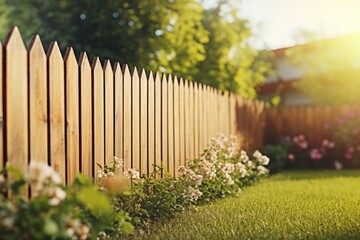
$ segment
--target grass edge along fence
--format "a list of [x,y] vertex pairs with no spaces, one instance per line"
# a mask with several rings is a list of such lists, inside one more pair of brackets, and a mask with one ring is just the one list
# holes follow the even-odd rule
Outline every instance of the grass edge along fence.
[[148,72],[144,70],[138,71],[136,67],[131,72],[127,65],[122,66],[117,62],[113,65],[106,59],[103,65],[98,57],[90,63],[86,53],[81,53],[78,61],[72,48],[68,48],[63,58],[57,42],[52,42],[47,52],[45,52],[39,36],[34,36],[26,49],[18,28],[14,27],[9,33],[0,51],[0,166],[4,167],[8,161],[14,167],[26,172],[28,164],[32,159],[46,162],[59,173],[64,182],[72,182],[79,171],[88,176],[94,176],[98,169],[96,164],[110,164],[114,156],[124,159],[124,168],[136,168],[144,174],[151,172],[153,164],[166,166],[171,175],[176,175],[178,166],[186,164],[186,161],[198,157],[209,139],[219,133],[236,135],[239,140],[239,148],[262,147],[264,120],[264,103],[257,101],[247,100],[235,94],[222,94],[214,88],[170,75]]

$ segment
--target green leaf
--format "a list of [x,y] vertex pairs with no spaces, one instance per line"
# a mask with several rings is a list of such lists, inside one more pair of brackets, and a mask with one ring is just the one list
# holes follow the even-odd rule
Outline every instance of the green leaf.
[[45,222],[43,230],[45,234],[52,236],[56,235],[58,233],[59,229],[58,224],[54,221],[50,219],[46,219]]
[[96,216],[100,217],[104,217],[104,220],[109,221],[111,217],[112,213],[110,202],[104,193],[97,191],[97,188],[94,186],[89,186],[91,187],[86,187],[81,189],[78,194],[78,199]]
[[124,222],[122,226],[121,225],[121,229],[126,236],[127,234],[127,236],[134,231],[134,227],[131,223],[127,222]]

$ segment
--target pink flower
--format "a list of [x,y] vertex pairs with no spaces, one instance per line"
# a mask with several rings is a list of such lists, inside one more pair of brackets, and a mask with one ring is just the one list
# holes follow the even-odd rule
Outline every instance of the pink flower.
[[294,154],[288,154],[288,159],[291,161],[295,161],[295,157]]
[[322,155],[320,151],[318,150],[320,149],[312,149],[310,153],[310,157],[314,160],[320,160],[322,157]]

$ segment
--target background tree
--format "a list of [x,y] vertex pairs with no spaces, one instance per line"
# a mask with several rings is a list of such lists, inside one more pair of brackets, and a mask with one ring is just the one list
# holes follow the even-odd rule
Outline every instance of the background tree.
[[76,51],[86,51],[91,57],[98,56],[149,70],[169,73],[189,79],[205,83],[218,88],[223,91],[237,92],[248,97],[255,97],[256,93],[254,87],[265,80],[265,75],[269,73],[270,67],[262,58],[263,54],[251,48],[248,43],[251,32],[247,21],[239,18],[236,11],[224,11],[228,5],[227,1],[220,1],[217,7],[206,10],[198,0],[154,0],[150,1],[136,0],[76,0],[1,0],[8,10],[7,25],[18,25],[24,37],[29,39],[32,34],[39,33],[46,47],[52,40],[58,40],[62,49],[71,45]]
[[360,102],[360,48],[359,44],[360,39],[360,35],[354,35],[334,39],[310,42],[305,45],[293,48],[287,52],[293,64],[300,66],[302,68],[304,75],[297,85],[300,91],[309,96],[313,99],[315,103],[326,105],[355,104]]

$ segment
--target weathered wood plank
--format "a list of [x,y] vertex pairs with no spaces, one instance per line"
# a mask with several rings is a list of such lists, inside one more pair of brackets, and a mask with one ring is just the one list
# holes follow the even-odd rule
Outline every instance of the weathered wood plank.
[[114,95],[115,101],[114,105],[115,109],[114,132],[115,130],[114,136],[115,156],[121,159],[124,159],[123,152],[124,145],[123,140],[123,116],[124,118],[123,109],[123,77],[120,65],[118,62],[114,64],[114,85],[115,91]]
[[87,176],[92,176],[93,170],[93,129],[92,114],[93,110],[92,87],[92,77],[90,64],[86,53],[81,53],[79,62],[80,72],[80,133],[81,131],[80,140],[81,147],[80,160],[80,169],[82,173]]
[[151,174],[153,171],[153,166],[156,162],[155,151],[155,140],[156,142],[155,133],[155,127],[156,129],[155,122],[155,81],[152,71],[148,76],[148,174]]
[[105,102],[104,89],[104,72],[99,58],[97,56],[93,61],[91,68],[92,68],[92,73],[93,95],[93,138],[92,136],[93,142],[93,154],[95,167],[94,165],[93,170],[95,175],[100,169],[98,164],[104,167],[105,161],[105,122],[104,118],[105,112],[104,106]]
[[132,118],[131,113],[131,102],[132,98],[131,85],[131,75],[129,69],[127,65],[124,65],[123,70],[123,106],[124,122],[123,127],[124,125],[123,131],[124,131],[123,135],[124,147],[124,171],[126,171],[131,167],[132,153],[131,148],[132,144],[131,133]]
[[48,65],[49,77],[48,81],[49,95],[49,114],[50,144],[50,161],[51,165],[60,175],[63,181],[67,180],[66,179],[66,164],[65,141],[65,90],[64,67],[64,62],[57,42],[51,42],[48,52]]
[[148,135],[148,82],[145,70],[144,69],[141,71],[140,84],[140,150],[141,148],[140,155],[140,165],[141,173],[144,174],[148,174],[148,140],[149,142]]
[[[5,162],[18,169],[23,172],[27,172],[29,159],[28,142],[28,85],[27,72],[28,68],[27,63],[27,52],[19,31],[17,27],[14,27],[9,33],[4,43],[4,56],[5,86],[5,103],[6,107],[4,127],[6,132],[5,146],[6,150]],[[13,178],[10,173],[9,180]]]
[[66,146],[67,158],[66,156],[67,164],[67,182],[72,183],[75,179],[80,170],[80,142],[79,119],[79,72],[78,65],[76,57],[72,48],[68,48],[65,55],[65,74],[66,90]]
[[168,171],[171,176],[174,176],[174,125],[174,86],[173,79],[171,75],[169,75],[168,78],[167,90],[168,98],[168,117],[167,115],[168,123],[168,152],[167,167]]
[[135,170],[140,170],[140,116],[140,81],[138,72],[136,66],[133,71],[132,78],[132,168],[137,169]]
[[48,163],[48,133],[47,94],[47,59],[39,36],[37,35],[32,38],[28,50],[29,70],[29,113],[30,128],[29,130],[30,138],[29,145],[30,149],[29,153],[31,159]]
[[114,154],[114,76],[110,61],[105,59],[104,68],[105,93],[105,161],[106,165],[110,166],[113,160]]

